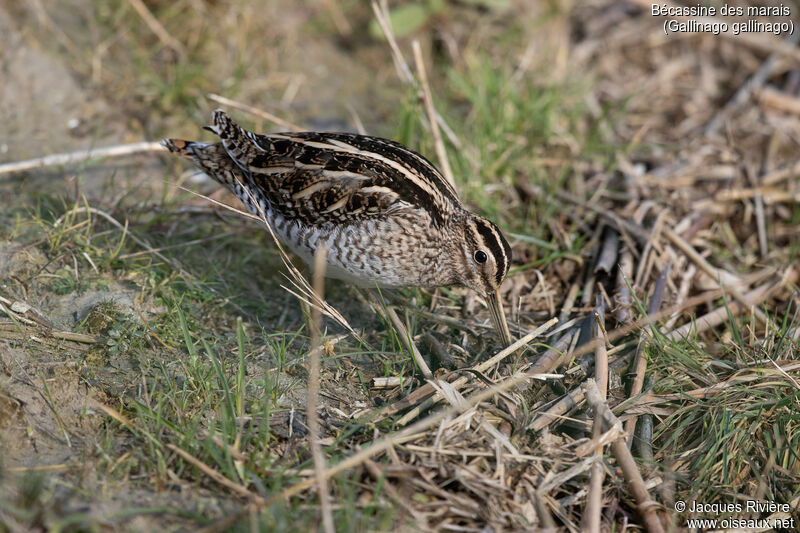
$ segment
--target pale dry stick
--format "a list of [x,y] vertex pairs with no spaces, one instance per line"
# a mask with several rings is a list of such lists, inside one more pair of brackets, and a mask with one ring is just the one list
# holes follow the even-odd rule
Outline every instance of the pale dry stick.
[[[664,227],[662,231],[665,236],[682,251],[703,271],[718,282],[723,288],[728,293],[736,300],[744,306],[753,306],[752,313],[764,324],[772,325],[770,320],[765,313],[755,306],[757,304],[748,302],[747,298],[736,288],[730,285],[740,279],[738,277],[714,267],[695,251],[693,247],[668,227]],[[728,281],[732,278],[736,281]]]
[[[768,243],[765,218],[764,199],[760,191],[757,174],[750,165],[745,165],[744,171],[747,179],[756,192],[753,201],[755,209],[755,213],[757,226],[757,233],[759,245],[759,250],[762,260],[766,260],[768,253]],[[774,143],[776,138],[774,132],[771,138],[771,143]]]
[[785,113],[791,113],[795,115],[800,115],[800,99],[771,88],[762,88],[757,93],[758,101],[764,105]]
[[[415,444],[403,444],[403,449],[410,451],[422,452],[431,455],[439,454],[445,456],[457,456],[465,458],[480,457],[496,457],[496,451],[494,450],[454,449],[444,448],[436,443],[432,445],[426,446]],[[518,453],[514,455],[515,460],[533,461],[542,458],[539,455]],[[420,437],[425,436],[422,433]]]
[[572,284],[563,303],[561,312],[558,318],[560,322],[565,322],[572,312],[572,308],[579,292],[581,287],[578,282]]
[[[724,181],[734,180],[738,175],[738,171],[736,165],[726,164],[720,164],[716,165],[712,164],[693,164],[686,168],[678,168],[672,167],[669,175],[665,175],[663,172],[649,173],[637,178],[638,183],[655,186],[673,190],[693,186],[698,180],[709,181],[707,180]],[[660,169],[662,171],[667,171],[668,167]],[[666,181],[665,177],[670,177]]]
[[763,187],[775,185],[793,176],[800,175],[800,161],[791,166],[791,167],[774,170],[763,176],[760,181]]
[[184,60],[187,56],[187,52],[183,44],[173,37],[150,11],[142,0],[127,0],[136,11],[150,29],[159,39],[163,44],[172,49]]
[[[32,333],[29,326],[23,326],[9,322],[0,322],[0,339],[24,341],[32,341],[44,344],[51,347],[57,346],[57,343],[52,341],[48,342],[50,338],[65,340],[82,344],[93,344],[103,341],[99,337],[93,340],[84,335],[68,332],[45,332],[41,334],[37,331]],[[69,366],[69,362],[57,362],[53,363],[41,363],[44,364],[61,364]],[[89,350],[91,347],[75,347],[75,349],[85,350]]]
[[209,99],[223,105],[226,105],[254,115],[279,125],[293,131],[304,131],[304,128],[261,109],[212,93],[207,95]]
[[48,336],[64,340],[81,343],[89,344],[93,344],[101,341],[101,337],[93,335],[83,334],[65,331],[54,331],[52,332],[48,332]]
[[751,188],[746,188],[720,191],[714,195],[714,200],[718,202],[737,201],[754,198],[761,196],[765,204],[771,205],[780,202],[800,202],[800,193],[784,190],[780,187],[755,187]]
[[419,41],[415,39],[412,43],[412,49],[424,101],[426,112],[428,116],[434,141],[435,150],[445,178],[452,187],[455,188],[455,183],[451,167],[450,166],[445,146],[441,136],[426,71]]
[[305,76],[301,74],[296,74],[291,76],[288,83],[287,83],[280,100],[281,104],[288,107],[294,100],[303,83],[305,82]]
[[[639,512],[643,519],[646,530],[650,533],[661,533],[665,530],[655,510],[660,507],[658,503],[651,499],[634,459],[624,441],[622,431],[620,437],[611,444],[612,451],[636,499]],[[604,419],[609,426],[622,425],[612,412],[594,380],[588,379],[585,385],[585,394],[587,403],[593,410],[597,418]]]
[[[647,337],[645,328],[640,335],[634,356],[634,376],[629,397],[633,398],[639,395],[643,389],[647,365],[647,360],[644,356],[643,349]],[[662,271],[656,281],[648,307],[648,315],[656,313],[661,305],[664,291],[671,266],[668,264]],[[625,422],[625,429],[628,436],[627,441],[628,447],[632,446],[634,432],[636,425],[637,416],[634,416]]]
[[410,69],[396,41],[391,25],[388,6],[385,0],[381,0],[380,6],[375,0],[371,0],[371,5],[373,12],[380,27],[389,44],[395,66],[401,79],[407,83],[415,86],[415,81]]
[[[37,472],[48,471],[61,471],[68,470],[69,466],[64,463],[59,464],[43,465],[30,466],[28,467],[6,467],[5,470],[12,473]],[[21,529],[18,531],[26,531]]]
[[70,165],[83,162],[89,159],[98,158],[134,155],[143,153],[162,152],[167,151],[160,143],[150,142],[138,142],[140,143],[125,144],[112,146],[52,155],[23,161],[0,164],[0,175],[5,174],[53,166]]
[[[605,470],[602,462],[603,452],[603,446],[597,446],[594,456],[595,460],[591,467],[590,482],[587,501],[582,522],[584,530],[593,533],[599,533],[601,525],[602,499],[602,486],[605,475]],[[602,398],[605,400],[607,394],[608,374],[608,356],[605,342],[598,342],[595,348],[595,379]],[[595,315],[596,321],[596,339],[604,340],[604,304],[602,296],[598,294]],[[597,443],[603,432],[602,418],[595,412],[592,433],[592,441]]]
[[91,397],[90,396],[87,402],[87,407],[93,408],[102,411],[107,415],[128,428],[135,429],[135,426],[132,421],[113,408]]
[[174,444],[169,443],[165,447],[173,451],[189,463],[192,464],[217,483],[250,500],[254,503],[261,505],[266,501],[263,498],[239,484],[234,482],[210,467],[201,461]]
[[[325,470],[324,477],[328,479],[361,464],[366,460],[391,448],[437,425],[443,421],[496,395],[514,388],[525,382],[537,378],[538,374],[530,371],[515,374],[504,381],[483,389],[468,397],[464,405],[459,408],[451,406],[442,409],[393,434],[382,437],[372,444]],[[595,339],[576,349],[573,355],[579,357],[594,350],[598,342],[612,342],[631,333],[665,318],[676,312],[699,305],[718,298],[725,293],[721,290],[717,290],[692,298],[681,304],[669,307],[655,314],[636,321],[608,333],[605,339]],[[268,506],[285,500],[305,490],[314,485],[316,479],[308,479],[288,487],[258,507]],[[231,515],[199,531],[210,532],[226,528],[240,519],[244,514],[240,512]]]
[[372,377],[372,383],[371,388],[376,389],[387,389],[391,388],[404,387],[407,382],[407,379],[401,376],[393,376],[391,377]]
[[[494,356],[486,361],[474,367],[474,371],[478,373],[484,373],[489,369],[496,365],[525,346],[546,331],[559,321],[556,317],[552,319],[499,352]],[[397,422],[397,426],[404,426],[417,417],[422,411],[431,407],[436,403],[442,400],[444,396],[439,392],[437,392],[407,413]],[[470,381],[470,376],[461,376],[449,385],[457,391]]]
[[[320,441],[320,425],[318,413],[322,348],[321,337],[321,311],[319,307],[311,307],[311,351],[309,355],[309,372],[307,386],[307,415],[309,436],[324,528],[326,533],[335,533],[327,481],[323,475],[326,465],[326,461]],[[313,291],[319,301],[324,301],[324,281],[328,251],[326,243],[322,243],[317,249],[314,256],[313,283]]]

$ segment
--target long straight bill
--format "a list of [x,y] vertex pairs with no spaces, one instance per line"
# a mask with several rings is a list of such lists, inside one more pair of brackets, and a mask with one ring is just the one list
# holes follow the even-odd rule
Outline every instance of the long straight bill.
[[505,346],[511,345],[513,341],[507,324],[504,311],[499,294],[497,290],[492,293],[487,293],[486,298],[490,312],[490,315],[494,326],[501,338]]

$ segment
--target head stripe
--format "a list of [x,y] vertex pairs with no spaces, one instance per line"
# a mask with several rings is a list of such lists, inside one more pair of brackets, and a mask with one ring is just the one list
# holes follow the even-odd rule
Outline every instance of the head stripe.
[[475,225],[478,232],[489,249],[496,261],[497,266],[496,282],[498,286],[502,281],[507,272],[510,265],[511,255],[510,247],[507,242],[496,227],[490,222],[483,219],[477,219]]

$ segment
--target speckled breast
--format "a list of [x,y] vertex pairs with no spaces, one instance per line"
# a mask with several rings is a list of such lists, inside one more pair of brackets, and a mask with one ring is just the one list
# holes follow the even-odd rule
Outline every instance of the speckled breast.
[[257,215],[263,213],[278,238],[311,267],[317,249],[322,242],[327,246],[328,252],[326,277],[340,279],[361,287],[401,287],[414,286],[429,287],[454,283],[448,267],[444,243],[430,227],[421,226],[410,216],[379,217],[355,224],[324,224],[316,226],[305,225],[296,220],[289,220],[273,210],[263,198],[259,201],[262,212],[249,200],[245,204],[251,212]]

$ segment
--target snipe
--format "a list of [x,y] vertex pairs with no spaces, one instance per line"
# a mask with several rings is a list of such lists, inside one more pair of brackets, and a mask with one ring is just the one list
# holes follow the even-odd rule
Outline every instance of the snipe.
[[498,291],[508,271],[512,253],[508,243],[494,223],[466,210],[445,178],[426,158],[400,144],[386,139],[346,133],[280,133],[260,135],[244,130],[220,109],[213,112],[213,125],[206,128],[219,136],[222,142],[206,143],[167,138],[161,143],[169,150],[190,159],[207,174],[230,189],[254,215],[264,216],[277,235],[297,254],[311,265],[318,245],[325,242],[328,250],[326,275],[366,287],[433,287],[463,284],[485,296],[494,325],[506,344],[512,343]]

